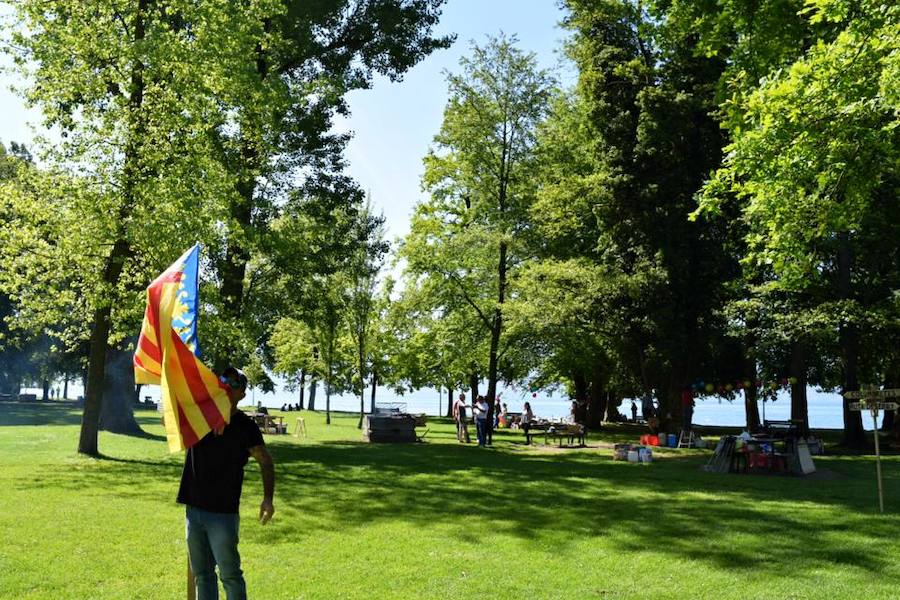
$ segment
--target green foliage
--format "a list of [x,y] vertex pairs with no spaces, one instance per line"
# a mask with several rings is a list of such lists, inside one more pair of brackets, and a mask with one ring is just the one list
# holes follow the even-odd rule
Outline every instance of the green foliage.
[[[369,87],[376,73],[393,80],[437,48],[447,47],[453,38],[431,36],[445,0],[341,0],[330,2],[310,2],[294,0],[272,0],[244,5],[219,18],[224,35],[217,53],[217,69],[211,73],[212,95],[219,103],[219,113],[208,132],[216,147],[219,160],[231,176],[231,194],[228,200],[228,227],[211,256],[224,297],[217,315],[221,328],[235,334],[224,338],[218,355],[245,357],[265,341],[277,316],[277,306],[270,305],[271,297],[255,282],[260,280],[257,266],[267,267],[283,258],[268,240],[272,225],[290,215],[292,201],[319,200],[334,207],[342,198],[349,210],[359,192],[343,174],[344,164],[342,153],[349,136],[332,133],[334,116],[347,113],[346,93]],[[293,258],[308,266],[310,260],[294,254]],[[350,193],[336,193],[341,188]]]
[[[45,168],[15,182],[3,195],[8,209],[16,214],[16,225],[5,230],[2,251],[17,275],[4,281],[22,300],[22,324],[32,327],[61,325],[59,334],[69,346],[84,340],[95,309],[112,307],[113,319],[111,341],[116,344],[135,331],[144,307],[141,290],[191,242],[212,240],[214,223],[221,219],[223,206],[218,199],[227,196],[228,176],[213,158],[204,133],[216,103],[204,94],[213,26],[197,17],[210,8],[209,4],[196,6],[197,13],[174,16],[158,4],[93,2],[23,2],[16,5],[23,28],[12,32],[17,62],[32,85],[25,91],[28,100],[43,111],[45,126],[58,128],[63,138],[57,146],[43,145]],[[106,274],[110,249],[118,242],[127,244],[121,275],[110,281]],[[186,35],[186,19],[193,17],[193,36]]]
[[[453,364],[454,372],[443,374],[431,382],[439,385],[487,376],[489,396],[494,393],[499,368],[512,380],[515,369],[511,361],[502,362],[510,347],[502,338],[502,312],[510,277],[524,257],[524,240],[529,235],[528,208],[534,199],[535,183],[531,172],[535,159],[536,127],[546,114],[554,82],[548,73],[537,68],[534,56],[515,48],[515,38],[490,38],[484,46],[472,46],[471,56],[460,60],[461,73],[448,75],[449,96],[441,129],[424,161],[423,187],[431,197],[416,207],[409,234],[400,247],[400,256],[406,263],[405,295],[420,317],[414,321],[418,331],[409,333],[410,340],[424,334],[437,349],[426,362],[446,369]],[[438,328],[425,331],[426,323],[440,323]],[[468,360],[454,357],[461,350]]]
[[[757,291],[776,312],[776,326],[798,338],[820,339],[819,351],[835,353],[836,334],[850,325],[863,335],[863,377],[878,381],[896,358],[891,348],[900,328],[896,290],[900,283],[897,266],[899,230],[896,197],[900,179],[897,128],[897,57],[900,52],[900,9],[875,2],[810,2],[803,14],[811,27],[828,25],[831,35],[818,39],[789,66],[774,65],[760,85],[747,95],[743,127],[733,129],[727,160],[704,187],[699,213],[714,213],[723,210],[733,195],[740,199],[746,231],[746,269],[768,275]],[[823,385],[847,384],[839,375],[821,375]]]
[[550,305],[556,295],[563,318],[553,320],[557,369],[572,381],[588,379],[594,396],[604,395],[611,385],[619,395],[656,388],[665,407],[674,401],[682,388],[697,378],[729,377],[736,368],[733,344],[725,336],[725,322],[721,312],[729,293],[723,283],[736,272],[736,258],[726,250],[728,228],[724,219],[692,224],[687,217],[694,208],[694,195],[709,170],[718,165],[724,140],[715,118],[715,91],[725,63],[718,58],[701,56],[694,37],[683,35],[667,22],[661,7],[616,1],[565,3],[569,13],[563,23],[574,33],[566,49],[580,71],[575,93],[557,99],[550,119],[542,128],[539,199],[532,213],[542,235],[534,253],[544,264],[522,281],[543,311],[555,315]]

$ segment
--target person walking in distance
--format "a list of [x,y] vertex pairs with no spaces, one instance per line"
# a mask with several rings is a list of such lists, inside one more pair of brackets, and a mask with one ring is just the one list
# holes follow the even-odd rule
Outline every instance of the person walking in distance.
[[534,419],[534,414],[529,402],[525,401],[520,423],[520,428],[524,431],[526,439],[526,444],[530,444],[530,439],[528,435],[531,424]]
[[239,527],[239,507],[245,465],[251,455],[260,466],[263,480],[263,498],[259,508],[259,519],[262,524],[268,523],[274,513],[273,499],[275,482],[273,462],[255,422],[236,406],[246,396],[247,378],[240,370],[229,366],[219,379],[225,384],[232,405],[230,422],[220,430],[210,432],[187,451],[177,501],[186,506],[186,536],[190,563],[195,579],[198,600],[214,600],[218,598],[216,566],[228,600],[246,600],[247,593],[238,551]]
[[454,402],[452,410],[454,420],[457,426],[457,437],[459,442],[464,443],[470,443],[470,436],[467,427],[467,410],[468,406],[465,401],[465,394],[461,393],[457,399]]

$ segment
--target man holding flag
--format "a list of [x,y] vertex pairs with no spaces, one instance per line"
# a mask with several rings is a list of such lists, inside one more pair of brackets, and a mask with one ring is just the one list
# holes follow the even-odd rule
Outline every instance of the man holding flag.
[[160,385],[167,440],[171,451],[187,450],[177,502],[186,504],[186,523],[189,558],[196,582],[199,600],[219,598],[215,569],[217,565],[228,600],[246,599],[246,587],[241,570],[238,550],[239,506],[243,480],[243,469],[251,455],[261,466],[264,490],[259,515],[261,523],[266,524],[274,513],[274,467],[257,425],[236,406],[245,395],[247,379],[239,369],[228,367],[219,378],[200,361],[197,335],[197,319],[199,300],[199,243],[187,251],[147,287],[147,307],[134,358],[136,383]]
[[210,600],[218,598],[215,568],[218,564],[219,574],[228,600],[245,600],[246,587],[240,566],[240,558],[237,547],[239,536],[239,505],[243,479],[243,469],[251,455],[260,464],[263,481],[263,498],[259,510],[259,521],[264,524],[273,516],[274,466],[258,428],[253,420],[237,408],[237,403],[244,398],[247,382],[246,377],[237,369],[230,367],[223,373],[221,380],[227,386],[232,405],[231,421],[220,431],[212,431],[187,450],[186,458],[177,500],[186,506],[187,543],[191,567],[195,577],[199,600]]

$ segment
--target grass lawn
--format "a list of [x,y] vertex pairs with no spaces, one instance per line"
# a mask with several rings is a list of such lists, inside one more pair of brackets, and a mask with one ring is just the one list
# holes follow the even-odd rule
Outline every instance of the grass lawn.
[[[524,447],[516,431],[498,434],[493,450],[457,444],[451,422],[431,420],[424,445],[373,445],[362,443],[356,417],[339,415],[326,427],[323,415],[305,412],[309,438],[266,436],[277,465],[276,516],[265,528],[254,521],[262,485],[256,464],[248,465],[243,497],[241,550],[250,596],[263,600],[307,598],[485,598],[536,599],[631,598],[642,599],[897,598],[900,575],[900,456],[884,460],[886,516],[878,515],[872,456],[821,457],[816,462],[828,477],[800,478],[709,474],[699,470],[710,455],[704,451],[657,451],[654,464],[644,466],[612,461],[608,447],[566,450]],[[106,458],[95,461],[75,454],[81,412],[63,406],[0,403],[0,599],[165,599],[185,598],[184,509],[174,502],[183,456],[168,454],[156,413],[138,413],[147,438],[101,434],[99,445]],[[589,446],[626,436],[621,432],[590,437]]]

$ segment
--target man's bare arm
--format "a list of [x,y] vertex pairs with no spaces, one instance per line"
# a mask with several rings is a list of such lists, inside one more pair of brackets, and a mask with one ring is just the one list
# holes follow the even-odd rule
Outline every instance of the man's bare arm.
[[261,523],[265,524],[270,520],[274,513],[274,507],[273,502],[275,482],[274,465],[273,461],[265,445],[262,444],[248,449],[252,457],[259,463],[261,470],[263,482],[263,499],[260,505],[260,509],[259,518]]

